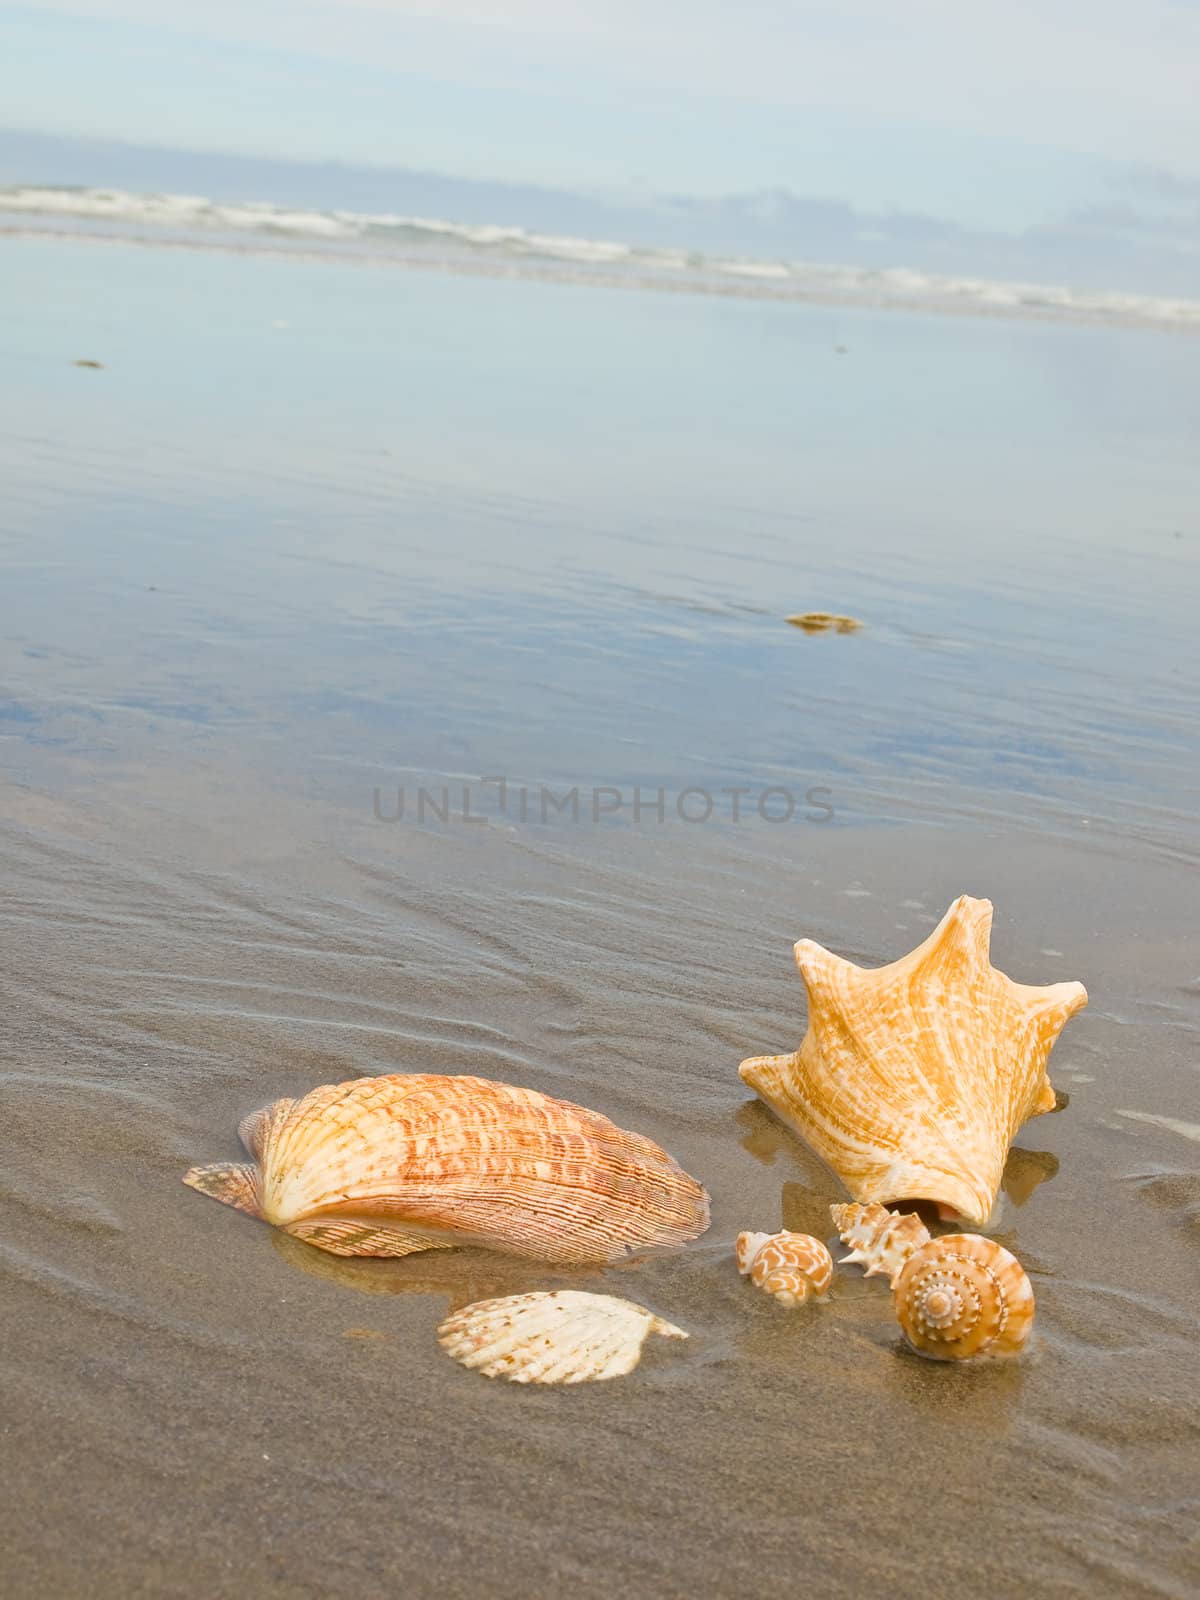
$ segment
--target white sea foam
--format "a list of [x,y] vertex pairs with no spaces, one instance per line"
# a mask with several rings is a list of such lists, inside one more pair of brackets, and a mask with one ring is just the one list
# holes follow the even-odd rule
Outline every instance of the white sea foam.
[[651,248],[618,241],[541,233],[511,225],[462,223],[430,217],[285,207],[267,201],[224,203],[199,195],[142,194],[113,189],[16,186],[0,190],[0,225],[10,230],[69,232],[169,243],[272,249],[301,248],[368,259],[510,272],[524,270],[539,276],[690,291],[991,315],[1022,316],[1161,327],[1200,332],[1200,301],[918,272],[902,268],[880,269],[808,262],[712,257],[676,248]]
[[710,264],[714,270],[731,275],[769,280],[788,279],[794,275],[786,264],[781,263],[739,259],[733,260],[715,260]]

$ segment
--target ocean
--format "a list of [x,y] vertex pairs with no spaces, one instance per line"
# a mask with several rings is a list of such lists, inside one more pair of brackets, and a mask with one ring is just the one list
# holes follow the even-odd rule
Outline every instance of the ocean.
[[230,203],[203,196],[83,187],[12,185],[0,188],[0,233],[137,241],[179,248],[218,248],[307,255],[369,264],[598,284],[666,292],[777,299],[783,301],[1164,328],[1175,331],[1200,331],[1200,299],[999,280],[970,276],[786,259],[767,259],[540,232],[514,225],[465,223],[436,218],[338,209],[301,208],[267,201]]

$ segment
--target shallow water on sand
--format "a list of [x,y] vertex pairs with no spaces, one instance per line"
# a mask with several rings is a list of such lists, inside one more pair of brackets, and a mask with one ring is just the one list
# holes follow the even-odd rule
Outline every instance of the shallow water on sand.
[[[978,324],[363,271],[345,267],[7,240],[1,257],[0,828],[3,844],[0,1070],[0,1575],[5,1596],[702,1594],[1191,1595],[1196,1587],[1200,1197],[1196,796],[1197,346],[1160,335]],[[743,1090],[737,1061],[798,1042],[805,1012],[789,944],[807,935],[870,965],[909,949],[963,890],[994,899],[996,964],[1026,983],[1082,978],[1092,997],[1050,1062],[1067,1108],[1022,1130],[992,1229],[1027,1265],[1039,1304],[1035,1347],[1011,1367],[941,1368],[898,1348],[886,1290],[847,1271],[828,1306],[787,1314],[736,1278],[730,1245],[741,1226],[827,1232],[836,1181]],[[276,1096],[362,1073],[413,1070],[500,1076],[584,1102],[660,1140],[712,1191],[713,1228],[685,1251],[571,1277],[479,1252],[340,1263],[205,1201],[178,1182],[187,1164],[235,1156],[237,1118]],[[563,1281],[635,1298],[691,1330],[687,1345],[655,1341],[629,1380],[544,1394],[483,1381],[440,1355],[433,1329],[450,1304]],[[804,635],[781,619],[811,609],[857,615],[860,633]],[[709,821],[680,820],[684,789],[713,796]]]

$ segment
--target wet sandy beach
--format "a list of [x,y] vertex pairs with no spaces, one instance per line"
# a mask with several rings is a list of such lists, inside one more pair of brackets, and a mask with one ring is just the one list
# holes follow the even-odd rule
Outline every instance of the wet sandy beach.
[[[702,1594],[1191,1596],[1198,1582],[1200,1192],[1195,691],[1197,350],[1156,334],[975,325],[424,277],[365,278],[348,269],[28,242],[7,246],[4,395],[0,532],[0,919],[0,1578],[12,1597]],[[806,935],[868,965],[910,949],[964,890],[995,901],[995,964],[1024,983],[1082,979],[1091,997],[1050,1058],[1066,1108],[1021,1130],[991,1229],[1027,1266],[1039,1305],[1034,1347],[1017,1365],[943,1369],[900,1347],[886,1288],[846,1270],[827,1305],[787,1314],[736,1277],[731,1242],[739,1228],[803,1227],[828,1238],[835,1179],[746,1093],[737,1061],[799,1042],[805,1009],[789,946]],[[712,1229],[687,1249],[600,1272],[567,1274],[470,1250],[388,1262],[338,1262],[202,1199],[178,1181],[191,1162],[234,1158],[241,1115],[318,1083],[393,1070],[500,1076],[585,1103],[661,1141],[712,1193]],[[688,1344],[657,1342],[626,1381],[546,1393],[486,1382],[445,1360],[433,1334],[446,1309],[482,1295],[565,1283],[630,1296],[690,1330]],[[750,815],[681,821],[675,796],[748,788]],[[863,617],[861,634],[804,636],[781,618],[811,608]],[[542,788],[584,793],[581,818],[517,804]],[[453,797],[449,820],[413,815],[418,787]],[[794,797],[787,824],[757,814],[767,787]],[[615,789],[622,809],[592,822],[586,796]],[[633,787],[667,802],[634,818]],[[484,823],[462,821],[464,785]]]

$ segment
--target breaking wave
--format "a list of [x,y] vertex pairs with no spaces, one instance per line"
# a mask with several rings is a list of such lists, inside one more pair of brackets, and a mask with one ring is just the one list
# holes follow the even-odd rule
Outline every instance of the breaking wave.
[[278,251],[396,264],[737,296],[982,315],[1005,315],[1200,331],[1200,301],[1059,286],[789,260],[739,258],[532,231],[517,226],[468,224],[417,216],[292,208],[267,202],[223,203],[206,197],[93,188],[14,186],[0,189],[0,231],[50,233],[185,246]]

